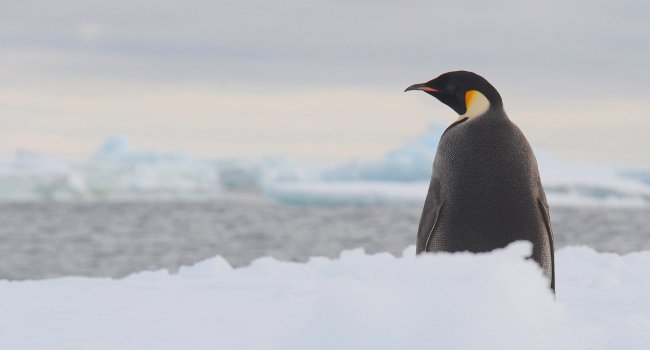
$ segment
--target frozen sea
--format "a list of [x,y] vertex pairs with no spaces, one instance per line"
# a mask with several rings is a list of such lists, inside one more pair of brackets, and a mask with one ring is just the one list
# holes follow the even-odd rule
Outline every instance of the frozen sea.
[[[363,247],[368,253],[387,252],[399,255],[406,247],[413,244],[421,210],[420,205],[344,206],[295,206],[278,204],[257,196],[230,196],[220,200],[200,201],[45,202],[0,203],[0,252],[0,279],[19,280],[69,276],[122,277],[138,271],[165,269],[176,271],[179,267],[219,255],[223,257],[233,266],[246,266],[256,258],[270,256],[280,260],[305,262],[312,256],[337,257],[342,250]],[[623,253],[650,249],[650,207],[552,206],[551,211],[557,249],[569,245],[587,245],[599,251]]]

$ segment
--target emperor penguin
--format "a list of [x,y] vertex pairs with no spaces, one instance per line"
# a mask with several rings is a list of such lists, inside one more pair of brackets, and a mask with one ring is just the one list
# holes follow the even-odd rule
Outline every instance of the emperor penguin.
[[426,92],[453,109],[459,116],[444,132],[441,136],[433,164],[431,181],[418,228],[416,252],[485,252],[504,247],[513,241],[524,240],[532,242],[533,248],[532,258],[540,265],[549,280],[551,289],[555,290],[554,251],[553,236],[547,201],[540,179],[537,162],[531,147],[522,132],[509,118],[504,109],[502,98],[495,88],[483,77],[469,71],[454,71],[443,74],[425,83],[409,86],[405,91],[418,90]]

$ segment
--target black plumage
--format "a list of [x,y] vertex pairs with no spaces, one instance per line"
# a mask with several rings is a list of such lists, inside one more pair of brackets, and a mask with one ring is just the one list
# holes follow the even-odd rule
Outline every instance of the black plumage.
[[[538,262],[551,282],[551,288],[555,289],[553,239],[548,206],[533,151],[520,129],[508,118],[497,90],[483,78],[471,72],[460,71],[447,73],[424,84],[413,85],[406,90],[423,90],[437,98],[460,114],[460,118],[442,134],[434,161],[431,182],[424,206],[417,235],[417,253],[442,251],[451,252],[461,251],[484,252],[503,247],[516,240],[527,240],[533,243],[533,259]],[[466,94],[472,90],[480,92],[489,102],[489,107],[479,115],[464,117],[470,107],[465,104],[471,100]]]

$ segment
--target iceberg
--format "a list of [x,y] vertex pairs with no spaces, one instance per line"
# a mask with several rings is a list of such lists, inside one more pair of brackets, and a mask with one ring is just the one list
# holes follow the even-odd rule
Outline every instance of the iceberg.
[[53,157],[25,150],[18,150],[12,160],[0,163],[0,199],[19,200],[54,200],[83,198],[87,190],[84,177],[67,162]]
[[[339,205],[369,205],[402,204],[422,205],[425,199],[431,174],[433,160],[437,151],[438,141],[444,130],[440,125],[432,124],[427,132],[399,148],[389,152],[380,160],[373,162],[351,162],[322,170],[319,177],[300,181],[268,181],[264,187],[264,193],[275,201],[286,204]],[[572,162],[557,160],[541,152],[536,152],[543,183],[550,205],[581,205],[650,206],[650,169],[631,169],[613,165],[602,165],[583,162]]]
[[27,151],[20,151],[15,154],[13,159],[0,163],[0,200],[83,200],[147,198],[202,198],[219,196],[222,192],[216,161],[196,160],[182,155],[170,153],[138,151],[131,148],[127,139],[120,136],[114,136],[105,141],[88,161],[82,162],[73,162],[61,160],[45,155]]
[[418,182],[409,183],[382,181],[342,181],[338,182],[328,181],[305,181],[301,182],[289,182],[267,183],[264,189],[264,195],[280,203],[292,205],[353,205],[358,206],[381,205],[401,205],[422,204],[427,193],[428,183]]
[[404,182],[428,181],[431,176],[431,168],[437,149],[439,140],[445,128],[437,124],[431,124],[427,132],[400,148],[389,152],[379,161],[366,163],[352,162],[323,171],[321,179],[325,181],[333,181],[354,180]]
[[[433,124],[423,134],[375,161],[354,161],[336,165],[311,164],[284,157],[267,157],[259,159],[198,159],[175,153],[144,151],[132,148],[127,138],[119,136],[109,137],[87,161],[72,162],[29,151],[18,151],[12,159],[0,161],[0,200],[118,200],[141,199],[211,199],[244,193],[264,196],[279,203],[297,205],[422,205],[427,192],[433,159],[444,127]],[[541,175],[550,205],[599,205],[644,206],[650,205],[650,169],[562,161],[537,152]]]

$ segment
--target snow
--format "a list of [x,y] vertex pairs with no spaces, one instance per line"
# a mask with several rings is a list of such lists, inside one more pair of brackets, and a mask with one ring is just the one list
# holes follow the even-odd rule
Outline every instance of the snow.
[[622,255],[599,253],[585,247],[565,247],[556,253],[557,295],[554,299],[537,264],[522,258],[530,254],[530,243],[517,242],[504,249],[484,254],[437,254],[414,257],[414,247],[406,249],[402,258],[383,253],[370,256],[359,249],[342,253],[338,259],[313,258],[307,263],[280,262],[270,258],[260,258],[247,267],[233,269],[219,256],[179,270],[176,275],[164,271],[142,272],[119,280],[72,277],[38,281],[0,281],[0,331],[0,348],[9,349],[429,349],[646,349],[650,339],[650,251]]

